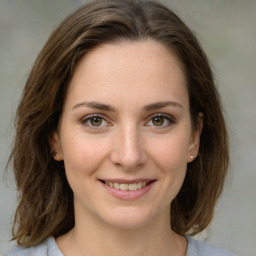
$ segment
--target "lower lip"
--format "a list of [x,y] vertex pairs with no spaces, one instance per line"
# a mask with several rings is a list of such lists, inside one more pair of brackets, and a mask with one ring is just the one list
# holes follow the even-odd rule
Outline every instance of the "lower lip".
[[102,182],[101,183],[110,193],[111,194],[116,197],[120,199],[127,200],[132,200],[137,199],[143,196],[150,191],[150,190],[155,182],[156,181],[152,181],[144,187],[137,190],[132,191],[126,190],[119,190],[111,187]]

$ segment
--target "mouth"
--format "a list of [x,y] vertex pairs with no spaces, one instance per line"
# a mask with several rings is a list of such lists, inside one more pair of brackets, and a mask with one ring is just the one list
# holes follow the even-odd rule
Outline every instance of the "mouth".
[[154,180],[148,181],[130,182],[132,183],[126,182],[121,182],[111,181],[99,180],[103,183],[109,187],[112,188],[119,190],[126,191],[135,191],[141,189],[145,187],[151,183],[155,181]]
[[111,195],[122,200],[135,200],[142,197],[148,193],[152,188],[156,182],[158,180],[142,179],[131,180],[119,179],[111,179],[106,180],[99,180],[100,182]]

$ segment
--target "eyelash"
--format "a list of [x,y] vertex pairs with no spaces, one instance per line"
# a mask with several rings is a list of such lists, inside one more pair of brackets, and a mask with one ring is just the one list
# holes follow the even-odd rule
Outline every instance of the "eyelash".
[[155,114],[151,115],[148,122],[146,123],[153,122],[154,117],[155,118],[163,118],[165,123],[167,120],[168,124],[163,125],[159,126],[155,125],[148,125],[146,126],[151,126],[161,129],[161,128],[165,128],[171,126],[171,125],[176,123],[176,119],[172,116],[168,114],[160,113]]
[[110,123],[106,120],[108,119],[104,116],[106,115],[98,114],[91,114],[93,115],[89,115],[83,118],[81,121],[82,124],[89,127],[93,129],[102,129],[102,126],[101,125],[97,126],[95,126],[91,124],[87,123],[93,120],[93,118],[98,118],[102,120],[104,123],[104,121],[108,123]]
[[[146,123],[146,126],[152,126],[160,129],[163,128],[168,127],[171,125],[176,123],[176,122],[175,118],[168,114],[158,113],[156,114],[151,115]],[[103,125],[100,124],[99,126],[87,123],[93,120],[93,118],[97,118],[101,119],[102,122],[106,122],[110,125],[107,125],[107,126],[111,126],[105,115],[99,114],[91,114],[93,115],[89,115],[83,118],[81,121],[82,124],[89,127],[93,129],[103,129],[101,128],[106,126],[106,125],[101,126]],[[168,124],[158,126],[153,124],[154,125],[148,125],[149,122],[153,122],[154,117],[155,118],[164,118],[164,122],[168,121]]]

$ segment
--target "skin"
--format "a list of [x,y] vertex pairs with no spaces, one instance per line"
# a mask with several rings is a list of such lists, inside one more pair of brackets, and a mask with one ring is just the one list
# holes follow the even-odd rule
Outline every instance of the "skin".
[[[114,44],[104,44],[92,50],[82,59],[77,67],[68,89],[58,130],[54,134],[50,140],[51,149],[56,152],[55,160],[59,161],[64,160],[67,178],[74,193],[75,219],[75,227],[66,234],[57,238],[56,242],[65,256],[74,255],[147,255],[186,255],[187,239],[174,233],[170,228],[170,204],[182,186],[186,172],[187,163],[193,160],[190,155],[197,156],[203,119],[199,118],[197,129],[192,129],[189,108],[189,100],[185,77],[180,64],[174,53],[155,41],[147,41],[140,42],[121,42]],[[145,195],[133,200],[124,200],[111,195],[100,181],[114,178],[129,180],[146,178],[155,181],[151,188]],[[91,115],[95,114],[101,115],[93,121]]]

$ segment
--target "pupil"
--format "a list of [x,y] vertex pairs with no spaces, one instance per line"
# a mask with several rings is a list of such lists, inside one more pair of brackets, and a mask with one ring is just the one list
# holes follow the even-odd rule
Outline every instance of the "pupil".
[[153,121],[154,125],[159,126],[163,125],[164,121],[163,117],[155,117]]
[[91,124],[94,126],[100,126],[102,122],[102,119],[99,117],[93,117],[91,120]]

